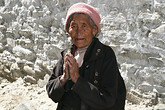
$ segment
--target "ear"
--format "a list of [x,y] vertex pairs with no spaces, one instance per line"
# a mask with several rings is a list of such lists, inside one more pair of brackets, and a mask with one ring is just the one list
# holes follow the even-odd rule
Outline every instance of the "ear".
[[92,33],[94,37],[98,32],[98,30],[97,26],[93,26]]

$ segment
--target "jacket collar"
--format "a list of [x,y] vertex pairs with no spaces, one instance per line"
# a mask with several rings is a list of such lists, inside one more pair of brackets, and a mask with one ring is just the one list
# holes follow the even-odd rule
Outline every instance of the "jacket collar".
[[[86,60],[91,61],[96,60],[98,58],[102,56],[102,46],[99,40],[97,39],[99,38],[93,37],[91,44],[90,44],[85,53],[84,57],[84,61],[88,61]],[[75,52],[77,48],[74,44],[72,46],[68,48],[61,52],[62,56],[64,57],[65,54],[69,51],[74,55]]]
[[88,61],[86,60],[90,61],[95,60],[103,55],[101,54],[102,52],[102,45],[99,44],[101,44],[99,40],[97,39],[99,38],[93,37],[93,39],[91,43],[87,49],[87,50],[84,56],[84,61]]

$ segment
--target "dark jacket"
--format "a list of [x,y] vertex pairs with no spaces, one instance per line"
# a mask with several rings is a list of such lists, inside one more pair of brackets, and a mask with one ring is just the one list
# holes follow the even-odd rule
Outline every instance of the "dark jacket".
[[124,82],[121,76],[118,68],[116,59],[115,55],[113,51],[110,47],[103,44],[96,38],[95,37],[87,50],[84,57],[84,61],[82,65],[79,69],[80,76],[76,83],[75,84],[70,80],[66,83],[64,87],[62,86],[61,86],[59,78],[63,73],[63,62],[64,52],[62,52],[62,56],[54,68],[52,74],[46,87],[48,94],[48,95],[54,102],[58,102],[58,105],[57,110],[111,110],[124,110],[126,94],[126,90]]

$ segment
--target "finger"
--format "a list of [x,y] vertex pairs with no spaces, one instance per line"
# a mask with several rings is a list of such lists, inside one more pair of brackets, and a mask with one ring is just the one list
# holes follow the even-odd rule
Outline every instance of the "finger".
[[64,61],[64,67],[63,65],[64,70],[68,73],[67,69],[68,71],[69,61],[67,59],[65,63]]
[[71,53],[66,53],[64,57],[64,58],[68,58],[70,55],[71,57]]
[[69,56],[69,57],[74,55],[70,54],[72,53],[66,53],[65,56]]
[[65,59],[64,59],[66,63],[69,59],[70,62],[72,62],[72,58],[74,58],[72,54],[68,53],[65,55]]
[[68,59],[67,64],[71,69],[72,65],[72,64]]
[[76,59],[72,56],[74,55],[72,55],[68,57],[68,59],[72,66],[73,65],[76,63]]
[[66,77],[69,78],[70,72],[69,65],[67,64],[66,63],[64,72]]
[[64,63],[66,63],[68,59],[68,56],[65,55],[64,59]]

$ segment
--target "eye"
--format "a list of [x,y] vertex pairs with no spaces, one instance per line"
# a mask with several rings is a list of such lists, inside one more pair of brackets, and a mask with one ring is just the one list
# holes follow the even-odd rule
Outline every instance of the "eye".
[[82,26],[84,29],[86,26],[85,22]]
[[74,25],[69,26],[73,29],[78,28],[76,27],[78,26]]
[[75,28],[77,26],[74,25],[72,26],[71,27],[71,28]]

